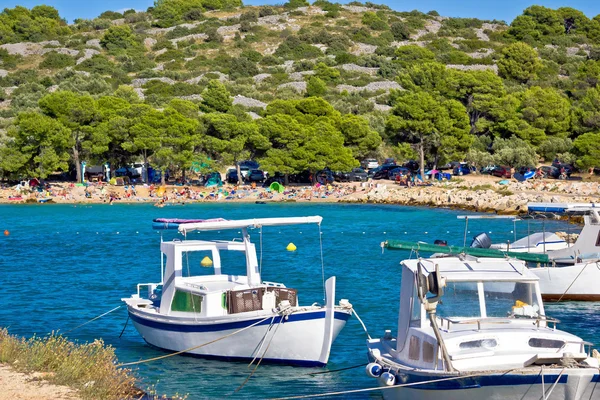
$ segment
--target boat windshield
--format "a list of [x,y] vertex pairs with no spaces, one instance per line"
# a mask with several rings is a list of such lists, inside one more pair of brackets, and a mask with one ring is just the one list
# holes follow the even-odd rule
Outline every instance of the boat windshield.
[[[444,290],[444,294],[436,309],[437,315],[444,318],[454,319],[469,318],[505,318],[509,317],[520,318],[537,318],[541,313],[535,284],[524,282],[491,282],[482,283],[472,282],[451,282]],[[483,298],[480,298],[479,285],[482,285]]]

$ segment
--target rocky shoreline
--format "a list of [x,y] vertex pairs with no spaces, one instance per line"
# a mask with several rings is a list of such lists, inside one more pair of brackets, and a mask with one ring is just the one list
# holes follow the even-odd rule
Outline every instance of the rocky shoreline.
[[506,184],[500,184],[500,180],[489,177],[480,176],[454,181],[434,183],[430,186],[418,186],[410,188],[402,187],[394,184],[382,186],[361,196],[347,199],[348,202],[412,205],[455,208],[481,212],[494,212],[500,214],[519,214],[527,211],[527,203],[532,202],[561,203],[572,202],[581,203],[596,202],[600,201],[600,185],[596,182],[570,181],[532,181],[524,182],[510,181]]

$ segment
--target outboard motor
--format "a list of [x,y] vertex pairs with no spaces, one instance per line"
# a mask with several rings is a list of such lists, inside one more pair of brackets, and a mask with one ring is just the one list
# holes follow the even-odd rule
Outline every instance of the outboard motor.
[[483,232],[474,237],[472,242],[471,243],[470,247],[473,248],[480,248],[487,249],[491,247],[492,242],[490,238],[487,233]]

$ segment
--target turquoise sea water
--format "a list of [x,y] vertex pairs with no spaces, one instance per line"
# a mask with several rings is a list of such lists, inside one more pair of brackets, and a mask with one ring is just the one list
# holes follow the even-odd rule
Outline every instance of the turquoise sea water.
[[[151,229],[151,219],[160,217],[181,218],[222,218],[233,219],[261,217],[323,215],[322,233],[326,276],[337,275],[337,298],[348,298],[364,321],[372,336],[380,336],[386,328],[396,332],[400,277],[399,261],[410,256],[407,252],[381,250],[380,243],[388,238],[430,241],[444,238],[451,244],[463,244],[464,222],[456,218],[460,211],[411,207],[366,205],[312,204],[204,204],[166,207],[159,209],[146,205],[0,205],[0,231],[9,230],[11,235],[0,237],[0,326],[9,327],[9,332],[20,336],[44,335],[54,330],[64,332],[121,304],[120,299],[135,293],[137,283],[160,281],[159,234]],[[308,374],[366,363],[365,334],[356,319],[352,317],[333,345],[330,361],[326,369],[310,369],[282,366],[261,365],[252,378],[238,393],[232,394],[251,372],[246,364],[209,361],[191,357],[177,356],[139,366],[137,372],[146,386],[154,385],[158,393],[187,394],[189,399],[218,398],[230,395],[240,398],[265,398],[329,392],[373,387],[376,383],[364,374],[363,368],[313,376]],[[298,290],[301,305],[323,301],[318,229],[315,225],[282,228],[265,228],[263,235],[263,279],[283,283]],[[88,341],[100,338],[114,347],[121,363],[166,354],[146,345],[130,323],[120,339],[127,311],[123,308],[67,334],[71,340]],[[547,304],[547,314],[562,320],[560,327],[600,346],[600,304],[582,303]],[[514,239],[512,222],[499,220],[470,220],[468,239],[481,231],[489,232],[494,242]],[[562,222],[546,222],[547,230],[577,230]],[[517,225],[517,238],[527,234],[527,224],[522,222]],[[378,391],[356,395],[352,398],[380,398]],[[238,236],[235,231],[216,235],[223,240]],[[295,243],[299,250],[292,253],[284,250],[289,242]],[[177,237],[176,233],[166,233],[165,240]],[[257,231],[252,237],[259,248]],[[531,227],[541,229],[540,222]]]

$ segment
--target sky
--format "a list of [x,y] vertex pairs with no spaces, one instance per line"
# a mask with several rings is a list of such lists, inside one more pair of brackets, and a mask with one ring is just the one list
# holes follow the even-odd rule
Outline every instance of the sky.
[[[387,0],[370,0],[374,3],[385,4],[398,11],[409,11],[415,9],[424,12],[436,9],[442,16],[461,17],[470,17],[482,19],[492,19],[503,20],[509,23],[526,8],[533,4],[537,4],[552,8],[567,6],[583,11],[590,18],[600,14],[600,1],[596,0],[464,0],[429,0],[409,1]],[[144,10],[153,5],[154,0],[4,0],[0,0],[0,8],[9,7],[20,5],[30,8],[36,5],[45,4],[52,6],[59,10],[61,16],[71,22],[76,18],[92,19],[107,10],[122,11],[129,9]],[[283,4],[286,0],[244,0],[245,5]],[[351,0],[337,0],[341,3],[346,3]]]

